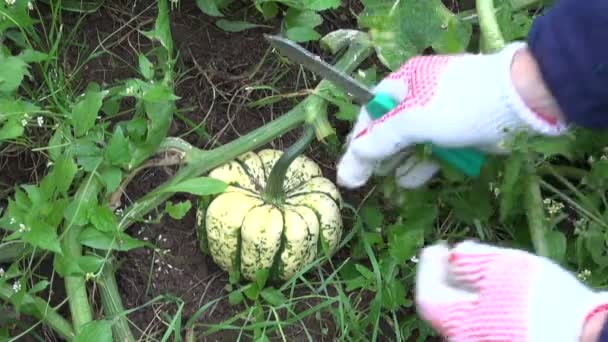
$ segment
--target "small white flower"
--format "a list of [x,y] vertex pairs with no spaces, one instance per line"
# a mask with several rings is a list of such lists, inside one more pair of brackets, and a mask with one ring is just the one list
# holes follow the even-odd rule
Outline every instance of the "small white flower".
[[37,119],[37,123],[39,127],[42,127],[44,123],[44,117],[40,116],[38,116]]
[[134,94],[134,90],[133,86],[130,86],[126,88],[126,93],[127,95],[131,95]]
[[16,222],[15,218],[11,218],[9,222],[10,225],[11,223],[11,225],[15,223]]
[[13,285],[12,288],[15,293],[19,292],[21,289],[21,285],[20,281],[17,280]]
[[0,278],[2,278],[3,277],[5,273],[4,269],[0,267]]
[[26,127],[25,126],[29,123],[28,122],[26,119],[22,119],[21,122],[22,126]]
[[123,210],[122,208],[118,208],[113,212],[118,216],[122,216],[123,214]]
[[10,6],[14,5],[16,1],[17,0],[5,0],[5,3]]
[[591,271],[587,269],[586,269],[581,272],[577,274],[577,278],[578,278],[583,281],[586,281],[591,275]]
[[547,208],[547,212],[548,211],[550,215],[555,215],[561,212],[564,207],[564,204],[558,201],[553,200],[553,199],[548,198],[543,200],[543,202]]
[[28,228],[22,223],[20,223],[19,226],[19,232],[23,233],[24,232],[28,231]]
[[28,10],[30,10],[30,11],[34,9],[34,6],[32,2],[30,1],[28,1],[27,6]]
[[409,260],[414,263],[418,263],[419,262],[419,258],[418,260],[417,256],[414,256]]

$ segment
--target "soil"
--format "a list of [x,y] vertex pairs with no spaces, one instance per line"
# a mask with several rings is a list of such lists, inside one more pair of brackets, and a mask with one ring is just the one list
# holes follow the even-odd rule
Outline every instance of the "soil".
[[[288,111],[302,98],[256,107],[248,105],[271,94],[267,91],[251,91],[250,87],[270,84],[283,93],[295,92],[305,88],[301,73],[295,67],[277,81],[278,71],[289,70],[283,66],[279,69],[278,58],[268,57],[269,47],[261,34],[274,33],[272,29],[253,29],[238,33],[227,33],[214,26],[213,19],[204,15],[192,1],[181,2],[179,9],[172,11],[170,20],[173,37],[179,56],[176,89],[179,100],[180,115],[197,124],[203,122],[207,135],[199,135],[178,115],[169,134],[180,137],[201,148],[212,148],[232,140],[264,124]],[[160,339],[167,323],[182,302],[182,325],[207,303],[227,295],[228,276],[199,250],[196,236],[194,210],[190,211],[180,222],[164,216],[158,222],[134,225],[127,231],[134,236],[154,243],[160,250],[140,249],[118,255],[120,266],[117,272],[117,281],[126,309],[136,309],[128,316],[136,337],[146,336]],[[87,52],[72,50],[67,52],[66,67],[94,50],[108,51],[90,62],[81,70],[80,88],[93,81],[103,85],[137,76],[137,52],[150,50],[151,44],[137,32],[151,29],[156,16],[155,2],[142,2],[113,1],[94,14],[87,15],[76,38],[88,43]],[[0,191],[10,191],[10,186],[29,181],[35,182],[39,174],[43,174],[46,162],[42,155],[16,151],[2,154],[0,173]],[[176,170],[168,167],[148,170],[137,176],[127,189],[123,202],[133,201],[170,177]],[[335,179],[336,152],[320,144],[315,144],[305,153],[319,163],[328,179]],[[219,323],[241,311],[242,307],[233,307],[224,298],[197,319],[202,324]],[[314,317],[305,321],[308,331],[319,334],[313,338],[318,341],[333,340],[335,329],[327,317]],[[356,24],[350,16],[337,13],[325,17],[325,25],[320,31],[326,33],[339,28],[355,28]],[[251,5],[238,3],[229,12],[240,18],[244,15],[251,21],[263,23]],[[225,330],[206,337],[196,335],[196,341],[233,341],[239,338],[238,331]],[[298,135],[296,130],[272,142],[269,146],[280,149],[291,144]],[[289,341],[305,340],[300,327],[284,330]],[[368,189],[344,195],[347,201],[356,205]],[[348,133],[348,125],[342,122],[332,122],[342,138]],[[77,22],[79,15],[64,14],[66,24]],[[196,199],[188,196],[174,196],[173,202],[189,199],[195,204]],[[310,88],[316,81],[306,72]],[[309,45],[310,50],[322,54],[315,45]],[[146,306],[160,296],[164,298]],[[360,5],[353,1],[352,8]],[[270,24],[278,28],[278,22]]]

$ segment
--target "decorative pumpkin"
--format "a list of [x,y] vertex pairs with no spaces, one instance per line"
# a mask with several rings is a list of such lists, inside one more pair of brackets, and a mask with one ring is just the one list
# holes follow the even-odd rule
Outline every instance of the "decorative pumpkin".
[[341,215],[342,199],[336,186],[324,176],[318,165],[309,158],[300,154],[314,136],[314,131],[309,129],[302,138],[285,152],[272,149],[265,149],[257,153],[249,152],[211,171],[208,176],[224,181],[229,187],[222,193],[212,199],[208,206],[197,211],[197,232],[201,241],[201,249],[211,255],[215,263],[226,271],[237,271],[248,280],[254,281],[257,269],[270,269],[270,278],[285,280],[309,263],[321,252],[333,253],[341,238],[343,226]]

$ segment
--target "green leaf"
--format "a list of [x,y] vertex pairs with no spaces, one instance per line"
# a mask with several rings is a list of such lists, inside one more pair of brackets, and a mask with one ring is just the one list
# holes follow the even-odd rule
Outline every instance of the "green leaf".
[[242,302],[244,299],[243,293],[240,291],[234,291],[230,293],[228,299],[230,304],[232,305],[236,305]]
[[28,71],[28,67],[26,63],[20,58],[15,56],[3,57],[0,53],[0,93],[10,93],[14,91],[19,87],[22,82],[25,75],[29,75]]
[[384,220],[384,216],[382,212],[378,206],[369,204],[363,207],[360,214],[362,219],[364,220],[369,229],[374,230],[383,226]]
[[106,188],[107,192],[114,192],[118,187],[121,181],[122,177],[122,171],[117,167],[108,167],[100,171],[100,176]]
[[366,280],[370,280],[375,278],[374,273],[366,267],[365,266],[360,264],[356,264],[355,267],[359,272]]
[[201,196],[208,195],[217,194],[223,192],[227,188],[227,184],[220,180],[214,178],[208,177],[200,177],[196,178],[193,178],[174,185],[168,187],[160,192],[170,193],[183,192]]
[[317,41],[322,36],[312,28],[303,26],[296,26],[298,27],[293,27],[285,31],[287,37],[295,42],[300,42]]
[[383,307],[389,310],[397,310],[400,306],[407,307],[411,305],[411,301],[407,300],[407,292],[402,280],[394,279],[385,285],[382,300],[383,298]]
[[77,172],[77,166],[72,157],[64,156],[57,159],[53,167],[53,173],[54,183],[58,191],[64,193],[68,191]]
[[230,32],[239,32],[254,28],[260,27],[264,27],[266,25],[261,25],[248,22],[244,21],[234,21],[230,20],[220,19],[215,23],[217,27],[225,31]]
[[298,27],[298,26],[305,27],[313,28],[318,26],[322,24],[323,20],[319,14],[314,11],[310,10],[306,10],[302,11],[292,7],[287,10],[287,13],[284,19],[284,24],[285,22],[287,28]]
[[79,333],[75,338],[75,342],[88,342],[92,341],[101,342],[112,342],[112,321],[106,320],[99,320],[97,321],[92,321],[85,324],[81,329]]
[[153,65],[144,54],[140,53],[139,56],[139,70],[144,77],[145,78],[149,80],[153,78],[154,74],[154,67]]
[[265,288],[264,287],[268,279],[270,274],[270,270],[265,268],[256,271],[255,281],[259,289]]
[[276,3],[274,2],[264,2],[260,4],[257,0],[256,2],[256,6],[266,20],[271,19],[276,17],[279,11],[279,9]]
[[0,128],[0,141],[4,140],[13,139],[21,136],[24,132],[24,128],[20,121],[16,119],[12,119],[4,123]]
[[94,228],[88,227],[79,235],[79,241],[84,245],[88,247],[105,250],[110,250],[127,251],[148,245],[145,242],[137,240],[122,232],[102,232]]
[[471,25],[462,21],[443,4],[441,0],[402,0],[398,2],[387,0],[362,0],[364,10],[359,17],[359,27],[368,29],[380,60],[391,70],[396,70],[408,59],[419,54],[427,48],[431,47],[438,53],[451,53],[464,52],[468,46],[472,31]]
[[87,256],[83,256],[79,257],[78,262],[79,268],[86,273],[86,272],[95,273],[99,271],[105,262],[104,258],[98,256],[88,255]]
[[97,230],[104,232],[109,232],[116,231],[117,227],[117,223],[116,218],[114,214],[110,208],[104,205],[98,205],[90,212],[89,217],[90,221]]
[[556,230],[552,230],[545,233],[545,239],[549,253],[548,257],[554,260],[559,263],[562,263],[565,259],[566,251],[567,247],[567,243],[565,235],[561,232]]
[[174,205],[173,203],[169,201],[166,203],[165,210],[173,219],[179,220],[183,218],[187,212],[191,209],[192,205],[190,201],[186,199],[186,201],[181,202]]
[[47,288],[50,283],[49,281],[45,280],[41,280],[32,287],[28,292],[30,294],[35,294]]
[[105,151],[105,157],[108,162],[113,165],[118,166],[125,166],[130,161],[131,157],[130,155],[129,144],[122,131],[122,129],[119,125],[116,129],[112,137],[109,142],[107,147]]
[[522,199],[523,189],[524,188],[521,182],[521,175],[525,171],[521,169],[524,167],[525,155],[516,152],[510,156],[506,162],[504,177],[501,186],[499,187],[500,191],[500,221],[505,222],[510,217],[511,217],[515,209],[519,207]]
[[302,7],[308,9],[318,11],[326,10],[331,9],[335,9],[339,7],[341,2],[340,0],[307,0],[302,2]]
[[90,84],[85,93],[76,104],[72,108],[71,118],[75,133],[77,137],[83,136],[90,128],[94,126],[98,113],[102,105],[103,99],[107,93],[107,91],[101,91],[98,85],[94,83]]
[[261,292],[260,294],[263,299],[270,304],[276,307],[283,305],[287,302],[287,298],[284,296],[282,292],[277,289],[273,288],[264,288]]
[[168,52],[173,53],[173,42],[170,29],[169,18],[169,11],[168,7],[167,2],[159,2],[157,18],[156,18],[154,30],[142,33],[150,39],[159,41],[166,50]]
[[398,263],[404,263],[416,255],[418,250],[424,244],[424,229],[403,225],[392,226],[388,231],[388,238],[389,254],[396,259]]
[[24,233],[23,240],[29,243],[34,246],[57,253],[61,254],[62,252],[57,233],[55,227],[51,226],[42,220],[33,220],[28,223],[30,230]]
[[220,11],[218,7],[218,1],[216,0],[196,0],[196,3],[200,10],[204,13],[210,16],[218,17],[222,17],[224,16]]
[[33,50],[28,48],[24,50],[19,54],[19,58],[25,62],[28,63],[37,63],[43,61],[44,61],[48,58],[48,54],[38,51]]
[[256,300],[259,294],[260,290],[260,289],[257,284],[258,283],[251,283],[249,287],[244,290],[243,293],[251,300]]

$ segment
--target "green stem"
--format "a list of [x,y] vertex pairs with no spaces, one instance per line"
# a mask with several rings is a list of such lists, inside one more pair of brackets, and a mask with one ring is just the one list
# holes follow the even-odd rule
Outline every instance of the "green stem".
[[[321,95],[325,94],[331,85],[330,81],[324,80],[317,85],[315,92],[320,93],[311,95],[287,113],[263,126],[231,142],[210,151],[191,150],[187,157],[188,164],[179,171],[174,177],[140,199],[127,209],[118,227],[123,230],[130,226],[137,219],[142,217],[172,196],[172,193],[162,191],[168,187],[181,181],[207,173],[212,169],[233,159],[246,152],[262,146],[305,122],[313,123],[317,120],[317,116],[326,114],[317,110],[326,103]],[[361,63],[370,56],[373,51],[371,45],[367,39],[356,38],[335,65],[337,69],[350,73]]]
[[[75,331],[79,332],[81,328],[92,320],[92,311],[88,299],[86,284],[86,279],[82,276],[66,276],[64,280],[69,304],[72,321]],[[79,237],[84,227],[74,223],[69,223],[64,232],[63,243],[64,258],[72,262],[77,262],[82,255],[82,246],[79,241]],[[77,210],[81,211],[86,210],[87,202],[95,201],[100,185],[96,176],[92,173],[86,181],[82,183],[75,196],[74,201],[82,205]]]
[[113,329],[114,341],[129,342],[135,340],[128,323],[124,315],[125,311],[114,275],[114,271],[113,262],[108,260],[104,265],[100,276],[98,279],[97,283],[99,287],[102,304],[106,318],[115,320],[112,329]]
[[529,228],[531,237],[536,253],[541,256],[548,257],[549,253],[545,236],[546,229],[544,221],[545,215],[543,201],[540,188],[540,184],[538,176],[533,173],[531,173],[524,178],[526,192],[525,193],[524,205],[526,210]]
[[[51,328],[63,338],[69,341],[75,337],[75,334],[70,323],[55,311],[55,309],[49,306],[48,302],[39,297],[26,294],[25,295],[22,301],[22,305],[29,304],[33,305],[35,309],[32,314],[35,317],[43,322],[47,326]],[[9,302],[14,292],[11,286],[7,284],[0,284],[0,299]]]
[[287,171],[293,162],[309,145],[315,136],[315,131],[314,126],[307,124],[302,135],[290,148],[285,151],[275,164],[272,169],[269,176],[266,187],[262,193],[262,197],[267,201],[281,207],[285,200],[284,182]]
[[483,51],[490,53],[501,49],[505,46],[505,41],[503,37],[495,14],[495,10],[493,0],[476,0],[476,7],[478,14],[481,33],[481,46]]

